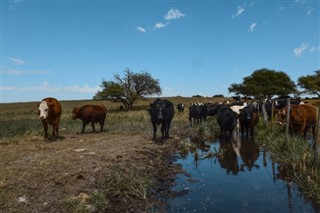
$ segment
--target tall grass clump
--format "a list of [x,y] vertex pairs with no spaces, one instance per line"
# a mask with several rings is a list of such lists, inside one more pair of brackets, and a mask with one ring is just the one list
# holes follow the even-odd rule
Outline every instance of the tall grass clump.
[[272,131],[270,131],[270,127],[264,127],[263,123],[257,126],[259,130],[257,135],[258,143],[265,146],[268,151],[269,149],[270,156],[273,161],[277,163],[280,167],[285,168],[286,176],[285,174],[286,179],[292,181],[297,184],[298,188],[308,197],[319,203],[320,201],[320,166],[314,166],[314,151],[308,141],[298,136],[290,134],[287,142],[286,139],[283,127],[273,126]]

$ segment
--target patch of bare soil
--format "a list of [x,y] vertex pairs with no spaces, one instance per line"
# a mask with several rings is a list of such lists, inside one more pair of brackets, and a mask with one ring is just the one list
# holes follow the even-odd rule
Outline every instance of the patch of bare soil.
[[[86,199],[96,192],[102,192],[104,199],[100,203],[104,212],[138,212],[165,211],[165,207],[158,197],[164,196],[171,191],[167,188],[174,179],[174,175],[181,169],[171,161],[175,153],[177,145],[177,138],[168,140],[162,144],[156,144],[151,141],[149,136],[126,136],[112,135],[105,133],[79,135],[66,135],[62,140],[54,142],[44,142],[41,137],[31,137],[14,144],[0,144],[0,212],[69,212],[80,211],[77,205],[87,204]],[[107,189],[105,184],[106,178],[112,176],[117,168],[124,171],[129,170],[138,172],[143,169],[153,183],[145,198],[130,198],[123,196],[113,197],[105,193]],[[84,205],[85,212],[102,212],[93,206]]]

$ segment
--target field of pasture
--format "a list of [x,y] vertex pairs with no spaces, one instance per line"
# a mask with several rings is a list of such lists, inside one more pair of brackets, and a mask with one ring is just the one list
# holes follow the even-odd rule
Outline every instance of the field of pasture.
[[[133,111],[120,111],[121,104],[107,101],[86,100],[78,101],[61,101],[63,113],[60,128],[61,141],[43,141],[43,127],[37,115],[37,102],[0,104],[0,168],[0,209],[5,212],[104,212],[145,211],[158,212],[165,211],[164,203],[159,198],[174,195],[169,188],[175,178],[175,174],[183,170],[177,165],[173,164],[175,154],[180,147],[180,141],[186,137],[200,134],[206,137],[216,137],[219,130],[215,119],[210,119],[205,125],[190,127],[188,119],[188,109],[183,113],[178,113],[176,108],[170,132],[171,138],[164,143],[159,142],[152,142],[152,127],[149,114],[146,110],[154,99],[149,98],[136,103]],[[85,134],[80,134],[83,123],[79,120],[71,120],[71,114],[72,108],[88,104],[104,104],[108,109],[104,132],[92,133],[91,125],[87,125]],[[272,133],[260,123],[256,136],[264,139],[261,144],[269,147],[275,153],[274,158],[285,161],[289,159],[290,164],[294,163],[295,153],[291,153],[282,160],[278,153],[283,151],[283,130],[275,127]],[[188,106],[193,102],[214,102],[227,100],[223,98],[194,98],[175,97],[169,99],[175,104],[182,103]],[[293,168],[307,166],[306,161],[312,157],[307,147],[301,152],[301,148],[298,154],[303,156],[296,157],[297,163]],[[319,186],[314,183],[311,187],[318,189],[312,191],[311,198],[320,200]],[[276,141],[282,146],[282,148],[270,143]],[[315,169],[312,174],[317,174],[319,169]],[[319,105],[319,101],[312,103]],[[157,135],[160,139],[160,130]],[[310,183],[311,176],[308,172]],[[49,134],[52,129],[50,125]]]
[[[29,212],[33,211],[46,212],[82,212],[115,210],[122,212],[129,209],[133,211],[148,209],[161,209],[163,204],[157,198],[170,195],[169,188],[176,172],[180,172],[180,168],[172,164],[173,157],[177,149],[181,138],[198,130],[189,127],[188,113],[180,114],[176,111],[170,132],[172,137],[164,143],[159,142],[155,144],[152,140],[152,127],[149,114],[146,110],[154,99],[147,99],[136,103],[133,111],[123,111],[119,110],[121,104],[104,101],[87,100],[79,101],[61,101],[63,111],[60,126],[61,141],[43,141],[43,128],[37,114],[37,102],[1,104],[0,109],[0,167],[0,209],[6,212]],[[88,104],[101,104],[107,105],[108,111],[104,132],[92,133],[91,125],[87,125],[85,134],[80,134],[83,122],[71,119],[72,108]],[[215,99],[189,98],[182,98],[178,97],[170,99],[174,104],[181,103],[188,105],[193,101],[201,102],[220,101]],[[52,129],[50,125],[48,133],[51,134]],[[160,139],[160,129],[157,134]]]

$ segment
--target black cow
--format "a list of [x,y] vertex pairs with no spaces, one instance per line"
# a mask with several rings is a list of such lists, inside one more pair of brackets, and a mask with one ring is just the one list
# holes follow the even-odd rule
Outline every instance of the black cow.
[[169,137],[169,133],[170,125],[174,115],[174,107],[173,103],[167,100],[156,99],[153,103],[150,104],[150,110],[151,120],[153,127],[153,141],[156,141],[156,137],[157,125],[161,124],[162,141],[164,139],[168,139]]
[[177,103],[177,108],[179,112],[179,113],[183,113],[184,111],[184,105],[180,103],[178,105]]
[[194,124],[201,124],[204,119],[205,122],[207,114],[207,109],[205,105],[201,103],[192,103],[190,107],[189,108],[189,116],[190,126],[192,126],[192,119],[193,117]]
[[207,116],[210,116],[211,117],[216,115],[218,111],[219,108],[223,106],[223,104],[221,103],[209,103],[205,104],[207,112]]
[[230,108],[229,106],[222,106],[218,111],[216,116],[217,120],[218,123],[220,127],[221,135],[222,136],[226,137],[227,136],[227,132],[229,132],[230,137],[231,136],[234,129],[237,125],[238,114],[231,109]]

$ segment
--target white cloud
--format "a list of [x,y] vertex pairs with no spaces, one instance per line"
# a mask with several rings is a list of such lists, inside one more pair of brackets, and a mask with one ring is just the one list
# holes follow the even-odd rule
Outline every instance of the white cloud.
[[144,33],[146,32],[146,29],[142,27],[138,26],[140,27],[137,27],[137,30]]
[[257,24],[256,23],[252,23],[249,28],[248,31],[249,32],[253,32],[255,29]]
[[318,47],[314,46],[309,49],[310,52],[315,52],[320,51],[320,44]]
[[245,7],[243,6],[238,6],[238,9],[236,14],[231,16],[233,17],[232,18],[239,16],[245,11]]
[[311,15],[312,11],[313,13],[314,8],[310,8],[309,10],[308,8],[307,15]]
[[164,17],[164,19],[170,21],[168,20],[176,19],[180,19],[180,18],[185,16],[186,15],[182,13],[178,10],[174,9],[171,8],[168,12]]
[[38,86],[28,87],[8,86],[2,86],[0,87],[0,91],[6,91],[25,92],[37,92],[39,91],[49,93],[55,92],[68,93],[84,93],[93,94],[97,92],[100,88],[99,86],[93,87],[91,87],[87,85],[81,86],[77,85],[67,86],[51,86],[46,80],[42,85]]
[[167,26],[168,25],[161,22],[158,22],[157,25],[156,23],[154,27],[157,29],[163,28]]
[[308,44],[302,43],[300,46],[294,49],[294,53],[296,57],[300,57],[308,48]]
[[14,75],[38,75],[51,73],[49,71],[33,70],[29,71],[21,70],[9,69],[5,69],[0,71],[2,72],[1,73],[5,74]]
[[22,60],[18,58],[10,57],[7,58],[9,59],[11,63],[18,65],[21,65],[26,63]]

